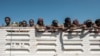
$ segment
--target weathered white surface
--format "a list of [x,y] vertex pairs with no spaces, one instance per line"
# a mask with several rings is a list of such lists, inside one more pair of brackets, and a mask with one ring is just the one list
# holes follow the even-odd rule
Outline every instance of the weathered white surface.
[[69,32],[61,32],[61,31],[53,33],[49,32],[36,32],[34,28],[27,28],[29,27],[25,28],[17,28],[19,27],[15,28],[9,27],[10,28],[3,27],[5,28],[1,28],[0,31],[0,56],[100,56],[100,33],[98,34],[93,33],[89,33],[88,30],[85,30],[83,33],[82,30],[78,29],[80,30],[75,30],[75,32],[67,33]]

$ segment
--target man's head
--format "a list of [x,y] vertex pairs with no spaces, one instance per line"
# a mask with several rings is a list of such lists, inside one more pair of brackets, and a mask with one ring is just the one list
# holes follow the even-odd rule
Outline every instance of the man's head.
[[70,25],[71,23],[71,18],[70,17],[66,17],[65,19],[65,23]]
[[100,26],[100,19],[96,19],[95,22],[95,23],[99,28]]
[[22,21],[23,27],[27,27],[27,21],[24,20]]
[[58,21],[57,20],[53,20],[52,22],[52,26],[54,26],[58,27]]
[[31,19],[29,21],[30,26],[34,26],[34,21],[35,20]]
[[43,26],[44,26],[44,23],[42,18],[38,18],[37,24]]
[[5,17],[5,22],[7,27],[8,26],[10,25],[10,21],[11,21],[10,17]]

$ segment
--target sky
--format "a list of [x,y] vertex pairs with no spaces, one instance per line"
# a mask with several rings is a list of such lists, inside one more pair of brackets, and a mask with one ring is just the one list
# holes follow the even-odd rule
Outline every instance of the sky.
[[8,16],[11,18],[11,22],[18,22],[24,20],[26,20],[28,23],[29,19],[33,19],[35,22],[36,25],[38,18],[43,18],[44,20],[44,22],[46,25],[51,24],[52,20],[54,19],[58,20],[59,24],[63,24],[64,20],[66,17],[70,17],[72,19],[70,20],[78,19],[80,23],[83,23],[85,20],[90,19],[93,21],[96,21],[94,20],[100,18],[100,0],[0,0],[0,25],[1,25],[5,24],[4,19],[7,15]]

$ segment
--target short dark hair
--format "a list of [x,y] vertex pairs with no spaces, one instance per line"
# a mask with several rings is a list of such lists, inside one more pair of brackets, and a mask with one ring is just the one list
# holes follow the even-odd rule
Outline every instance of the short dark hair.
[[99,26],[100,26],[100,19],[96,19],[95,22],[96,25]]
[[7,18],[8,19],[11,21],[10,17],[5,17],[5,22]]
[[38,18],[37,24],[40,25],[40,22],[42,22],[42,26],[44,26],[44,23],[42,18]]
[[64,23],[64,27],[70,28],[71,26],[71,18],[70,17],[66,17],[64,21],[66,21]]
[[79,22],[76,18],[74,21],[73,19],[73,24],[79,25]]
[[93,23],[92,20],[88,19],[87,21],[86,19],[85,25],[88,27],[92,27]]
[[65,22],[67,22],[71,23],[71,18],[70,17],[66,17],[65,20]]
[[30,19],[29,22],[32,20],[34,23],[34,20],[32,19]]
[[54,26],[58,27],[58,21],[57,20],[53,20],[52,22],[52,26]]

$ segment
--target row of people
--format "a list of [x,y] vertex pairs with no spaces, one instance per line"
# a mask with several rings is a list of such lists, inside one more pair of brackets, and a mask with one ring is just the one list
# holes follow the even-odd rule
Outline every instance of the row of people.
[[[5,17],[5,23],[6,23],[5,27],[27,27],[28,25],[27,26],[27,21],[24,20],[19,22],[20,23],[16,22],[11,23],[11,18],[9,17]],[[30,27],[34,26],[34,21],[35,20],[31,19],[29,21],[30,26],[29,24]]]
[[[84,22],[83,24],[79,24],[79,21],[77,19],[73,20],[72,24],[71,21],[70,17],[66,17],[64,21],[66,21],[61,25],[59,25],[57,20],[53,20],[51,25],[46,26],[45,27],[44,22],[42,18],[39,18],[36,25],[34,25],[34,20],[32,19],[29,20],[29,27],[34,27],[38,30],[47,29],[52,29],[53,31],[56,30],[60,29],[65,30],[69,29],[74,30],[80,28],[85,29],[89,29],[90,31],[93,27],[96,31],[100,32],[100,19],[96,19],[94,23],[90,20],[89,19]],[[11,27],[9,26],[18,27],[28,27],[27,23],[28,22],[24,20],[18,23],[14,22],[13,24],[10,23],[11,21],[10,17],[5,17],[5,21],[7,28],[8,26]]]

